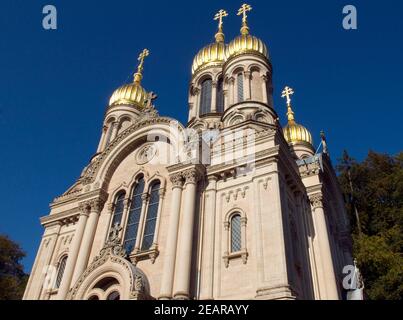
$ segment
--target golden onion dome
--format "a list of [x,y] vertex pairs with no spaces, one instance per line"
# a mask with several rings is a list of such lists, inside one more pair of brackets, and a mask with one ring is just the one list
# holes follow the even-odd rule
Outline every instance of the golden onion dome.
[[136,106],[141,108],[145,106],[146,101],[147,97],[147,93],[141,85],[143,66],[145,57],[149,56],[149,51],[145,48],[140,54],[138,58],[139,64],[132,83],[124,85],[115,90],[111,97],[109,102],[109,106],[124,105],[131,105]]
[[225,60],[225,56],[226,46],[224,42],[216,42],[208,45],[200,50],[194,58],[192,66],[192,75],[196,73],[196,72],[204,67],[211,66],[222,65]]
[[283,129],[283,133],[286,140],[289,144],[301,143],[307,143],[311,145],[313,144],[311,133],[303,126],[294,122],[295,123],[288,123]]
[[[283,128],[283,134],[286,140],[289,144],[302,143],[307,143],[312,146],[313,144],[312,136],[308,129],[301,125],[296,123],[294,117],[294,113],[291,107],[291,104],[288,104],[288,111],[287,113],[288,121],[287,125]],[[287,86],[286,89],[288,88]]]
[[218,66],[222,65],[225,61],[226,44],[224,42],[225,37],[223,31],[223,18],[229,15],[227,13],[225,10],[221,9],[217,13],[214,18],[214,20],[218,20],[218,30],[215,36],[215,42],[208,45],[201,49],[193,59],[192,70],[192,76],[198,71],[205,67],[212,66]]
[[134,105],[140,107],[144,107],[147,96],[147,92],[140,85],[133,82],[134,83],[126,84],[115,90],[110,99],[109,104],[110,106],[123,105]]
[[248,53],[257,54],[255,53],[262,55],[268,59],[269,59],[269,55],[268,50],[266,46],[263,41],[256,37],[249,34],[241,34],[234,39],[228,44],[226,52],[226,59],[242,54]]

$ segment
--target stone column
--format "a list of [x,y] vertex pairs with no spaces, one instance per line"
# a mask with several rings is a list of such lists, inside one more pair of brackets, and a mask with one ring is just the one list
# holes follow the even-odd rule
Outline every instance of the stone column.
[[245,71],[244,74],[244,100],[251,100],[251,72],[249,71]]
[[198,172],[194,167],[183,172],[186,180],[185,186],[184,205],[182,213],[182,216],[179,239],[179,245],[177,259],[178,263],[175,272],[174,299],[189,299],[190,283],[190,277],[192,256],[193,234],[195,210],[196,193],[198,177]]
[[89,205],[84,203],[80,205],[80,209],[81,213],[75,230],[74,237],[72,245],[69,249],[67,261],[62,280],[60,286],[58,290],[57,299],[60,300],[64,300],[69,290],[71,281],[79,252],[82,239],[86,225],[89,213]]
[[142,203],[142,205],[139,222],[137,233],[136,241],[134,251],[134,253],[137,253],[141,251],[142,236],[143,234],[144,225],[146,218],[148,203],[149,198],[149,194],[146,192],[141,195]]
[[200,112],[201,94],[201,88],[197,87],[194,89],[195,97],[195,106],[196,108],[193,113],[196,118],[199,118],[200,116]]
[[267,82],[268,78],[267,75],[263,75],[261,76],[262,86],[262,93],[263,101],[261,102],[268,104],[267,86]]
[[235,79],[236,78],[232,77],[230,78],[229,79],[229,91],[228,106],[226,107],[229,107],[235,103],[235,93],[234,87]]
[[114,122],[112,125],[112,130],[110,140],[109,142],[113,141],[116,137],[118,132],[118,122]]
[[71,285],[75,285],[74,284],[85,270],[86,269],[89,257],[91,251],[96,230],[100,213],[103,203],[99,199],[88,201],[90,209],[89,217],[85,228],[85,232],[82,238],[82,240],[73,275]]
[[172,294],[174,278],[178,234],[182,192],[183,179],[181,174],[179,173],[170,177],[172,184],[172,191],[171,206],[166,244],[164,262],[161,285],[160,294],[159,299],[168,299],[172,298]]
[[209,110],[213,113],[215,113],[217,112],[216,108],[217,96],[217,81],[213,81],[212,84],[212,91],[211,106],[211,110]]
[[223,111],[225,111],[228,107],[229,103],[228,102],[228,91],[229,90],[225,89],[223,91],[223,97],[224,101],[223,104],[224,102]]
[[321,194],[314,194],[309,196],[313,213],[314,226],[315,232],[314,245],[315,253],[314,253],[317,266],[319,284],[320,298],[326,300],[338,300],[339,298],[333,264],[330,243],[325,214],[323,207],[323,198]]
[[218,178],[215,176],[208,176],[208,185],[206,189],[205,196],[204,221],[203,228],[203,236],[202,259],[201,275],[200,294],[200,299],[205,300],[213,300],[213,284],[214,262],[215,227],[217,183]]
[[102,132],[100,141],[98,147],[97,152],[99,152],[103,151],[104,147],[104,142],[106,138],[107,130],[107,126],[104,125],[102,129]]

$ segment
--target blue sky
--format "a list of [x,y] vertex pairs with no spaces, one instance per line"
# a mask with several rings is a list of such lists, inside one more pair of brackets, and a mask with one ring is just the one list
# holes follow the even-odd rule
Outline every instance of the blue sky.
[[[48,205],[54,197],[61,194],[73,183],[96,150],[106,104],[113,90],[131,78],[138,54],[145,47],[152,52],[145,63],[143,86],[159,94],[156,104],[160,114],[173,117],[185,122],[187,118],[187,91],[192,59],[200,48],[213,40],[217,25],[212,19],[215,12],[224,7],[231,15],[223,21],[227,41],[239,34],[240,18],[235,14],[242,1],[137,1],[133,0],[97,1],[72,1],[2,0],[0,4],[0,137],[1,162],[0,169],[1,220],[0,233],[5,233],[22,245],[27,254],[24,264],[28,272],[31,268],[42,233],[39,217],[49,214]],[[274,69],[275,107],[283,123],[285,122],[285,104],[280,97],[282,88],[287,84],[295,89],[293,103],[296,120],[310,129],[317,144],[320,130],[326,131],[330,151],[334,161],[345,148],[357,159],[364,159],[369,149],[393,154],[402,150],[402,141],[403,58],[403,4],[402,0],[368,1],[299,1],[295,0],[271,1],[254,0],[249,2],[254,10],[248,15],[251,33],[263,39],[269,48]],[[54,4],[58,10],[58,30],[46,32],[42,27],[42,7],[47,4]],[[354,4],[358,11],[358,30],[348,32],[342,28],[342,7],[348,4]]]

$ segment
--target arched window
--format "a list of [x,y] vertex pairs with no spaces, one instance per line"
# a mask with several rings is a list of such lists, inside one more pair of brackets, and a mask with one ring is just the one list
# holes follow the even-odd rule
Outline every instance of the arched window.
[[115,203],[113,217],[111,227],[115,226],[115,224],[121,224],[122,215],[123,215],[124,206],[125,192],[123,191],[124,192],[120,192],[116,198]]
[[114,291],[108,295],[106,299],[107,300],[120,300],[120,296],[119,292],[115,291]]
[[241,217],[239,214],[235,214],[231,219],[230,227],[231,229],[231,252],[237,252],[241,251],[242,247],[242,242],[241,221]]
[[223,80],[224,79],[220,78],[217,83],[216,102],[216,110],[218,113],[222,113],[224,110],[224,104],[223,85]]
[[134,248],[136,241],[138,228],[142,207],[142,194],[144,190],[144,179],[142,176],[137,182],[133,192],[128,218],[126,230],[125,234],[124,247],[129,254]]
[[200,107],[200,115],[208,113],[211,111],[212,91],[212,81],[211,79],[207,79],[202,82],[201,87]]
[[240,73],[237,76],[237,93],[238,101],[236,102],[242,102],[244,100],[243,83],[243,75],[244,74]]
[[158,181],[152,185],[150,193],[150,197],[148,206],[144,230],[142,245],[142,250],[146,250],[150,248],[153,242],[156,224],[158,212],[159,202],[159,198],[160,182]]
[[68,256],[66,255],[64,256],[63,256],[59,262],[57,275],[56,280],[56,288],[59,288],[63,277],[64,271],[65,269]]

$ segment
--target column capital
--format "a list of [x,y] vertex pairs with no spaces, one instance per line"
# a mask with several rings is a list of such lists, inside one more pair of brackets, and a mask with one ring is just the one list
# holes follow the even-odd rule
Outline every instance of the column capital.
[[311,205],[314,209],[319,208],[323,208],[323,195],[321,193],[317,193],[315,194],[309,195],[309,200],[311,204]]
[[234,84],[235,80],[235,78],[234,77],[230,77],[229,79],[228,77],[228,81],[230,84]]
[[174,188],[182,188],[184,181],[183,182],[183,177],[181,173],[176,173],[170,176],[170,180],[173,186],[171,187]]
[[112,202],[107,205],[107,210],[109,214],[112,214],[115,207],[115,204]]
[[200,175],[196,168],[190,168],[192,169],[188,169],[183,172],[183,175],[186,181],[185,184],[191,183],[189,184],[195,184],[199,181],[200,177]]
[[143,202],[144,202],[148,201],[149,197],[149,194],[145,192],[146,193],[142,193],[141,198]]
[[246,79],[250,79],[251,77],[251,73],[252,75],[251,71],[244,71],[244,76]]
[[213,82],[212,80],[212,87],[215,88],[217,87],[218,81],[214,80]]
[[269,77],[265,74],[263,74],[262,76],[261,74],[261,79],[265,82],[267,82],[268,78]]

